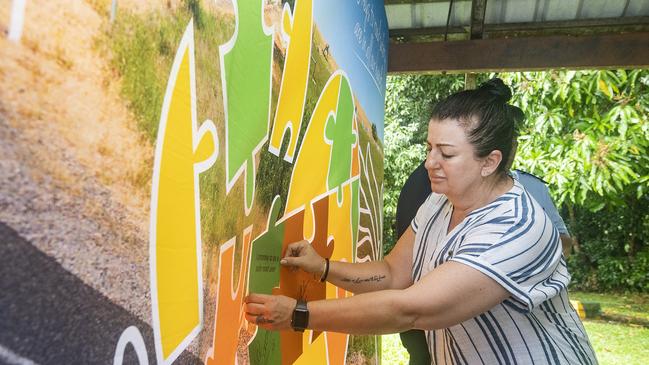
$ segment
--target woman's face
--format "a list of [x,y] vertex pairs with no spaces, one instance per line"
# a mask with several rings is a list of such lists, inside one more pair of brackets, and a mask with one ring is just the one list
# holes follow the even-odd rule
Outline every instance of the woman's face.
[[448,198],[460,196],[473,187],[480,181],[483,167],[483,161],[475,156],[473,146],[469,143],[464,130],[455,120],[446,119],[442,121],[431,120],[428,127],[427,144],[428,151],[425,164],[431,184],[431,188],[434,193],[445,194]]

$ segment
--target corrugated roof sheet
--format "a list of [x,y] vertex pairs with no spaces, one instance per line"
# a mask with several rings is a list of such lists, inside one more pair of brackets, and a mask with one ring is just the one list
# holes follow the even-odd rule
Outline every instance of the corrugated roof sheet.
[[[489,25],[515,23],[525,23],[620,18],[649,16],[649,0],[487,0],[484,23]],[[449,6],[452,2],[449,26],[454,27],[470,26],[472,0],[441,1],[424,0],[405,3],[398,1],[386,1],[386,12],[390,29],[408,29],[442,27],[446,27]]]

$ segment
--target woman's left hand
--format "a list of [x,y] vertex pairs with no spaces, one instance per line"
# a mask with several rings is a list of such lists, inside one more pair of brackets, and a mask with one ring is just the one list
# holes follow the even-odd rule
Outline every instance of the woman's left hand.
[[257,294],[251,293],[244,299],[245,307],[244,305],[246,320],[249,322],[267,330],[284,330],[291,329],[291,322],[292,314],[297,302],[296,299],[280,295],[273,295]]

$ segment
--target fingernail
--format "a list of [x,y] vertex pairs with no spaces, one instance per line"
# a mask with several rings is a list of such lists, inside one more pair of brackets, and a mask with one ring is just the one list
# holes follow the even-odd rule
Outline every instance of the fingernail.
[[280,262],[280,264],[287,264],[287,260],[285,259],[281,259]]

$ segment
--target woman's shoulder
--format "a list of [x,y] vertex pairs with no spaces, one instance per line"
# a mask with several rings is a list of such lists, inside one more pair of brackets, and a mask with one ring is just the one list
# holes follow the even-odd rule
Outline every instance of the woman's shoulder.
[[532,198],[518,181],[514,180],[514,184],[510,190],[498,198],[493,204],[493,208],[491,209],[479,219],[478,225],[489,225],[491,230],[496,229],[504,233],[519,229],[527,231],[531,229],[543,229],[545,213],[538,203]]
[[502,208],[501,214],[507,212],[507,215],[511,216],[511,227],[506,231],[511,234],[515,232],[518,234],[526,233],[527,234],[540,234],[544,231],[551,230],[552,226],[547,215],[540,204],[526,191],[520,182],[515,181],[514,186],[510,191],[511,197]]

